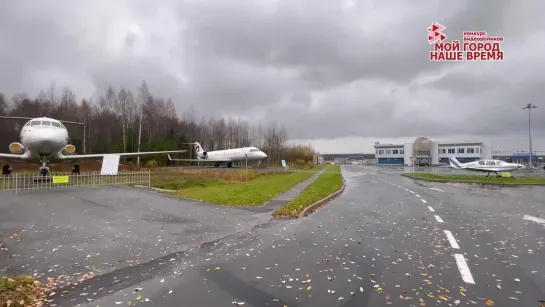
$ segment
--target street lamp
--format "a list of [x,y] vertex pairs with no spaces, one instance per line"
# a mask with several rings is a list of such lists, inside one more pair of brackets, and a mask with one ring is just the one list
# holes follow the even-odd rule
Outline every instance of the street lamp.
[[537,106],[530,103],[529,103],[524,107],[521,109],[528,109],[529,113],[528,121],[528,125],[529,145],[529,168],[533,168],[532,159],[532,150],[531,131],[531,109],[533,109],[537,108]]
[[247,184],[247,158],[248,154],[245,154],[245,174],[246,178],[245,179]]

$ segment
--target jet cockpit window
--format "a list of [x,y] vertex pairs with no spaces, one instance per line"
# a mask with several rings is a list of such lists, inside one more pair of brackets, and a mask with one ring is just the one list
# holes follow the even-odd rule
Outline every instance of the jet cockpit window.
[[51,126],[51,121],[42,121],[42,126]]
[[59,128],[61,127],[60,123],[56,122],[52,122],[52,126]]
[[250,152],[258,152],[261,150],[257,149],[250,149]]
[[479,165],[485,165],[485,161],[484,160],[480,160],[478,161]]
[[61,123],[59,123],[61,127],[61,128],[66,129],[64,125]]
[[39,120],[35,120],[37,121],[32,121],[31,124],[31,126],[37,126],[41,125],[41,121]]
[[486,163],[486,165],[496,165],[496,161],[494,160],[487,160]]

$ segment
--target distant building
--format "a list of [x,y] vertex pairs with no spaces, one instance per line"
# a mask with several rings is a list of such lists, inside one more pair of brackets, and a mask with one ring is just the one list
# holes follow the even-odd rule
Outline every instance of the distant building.
[[[529,151],[492,151],[492,155],[493,159],[497,159],[512,163],[528,164],[529,158]],[[532,156],[532,160],[533,164],[540,164],[544,163],[545,159],[545,151],[533,151]]]
[[490,149],[481,142],[468,142],[444,143],[434,142],[425,137],[419,137],[413,143],[397,144],[381,144],[376,142],[374,146],[375,150],[376,164],[402,165],[413,166],[413,160],[415,165],[430,165],[449,164],[448,155],[454,155],[461,163],[465,163],[478,160],[482,158],[492,158]]

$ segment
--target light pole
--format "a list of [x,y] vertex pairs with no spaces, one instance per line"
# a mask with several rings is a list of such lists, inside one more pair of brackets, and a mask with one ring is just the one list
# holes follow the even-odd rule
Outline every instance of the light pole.
[[531,129],[531,109],[533,109],[537,108],[537,106],[530,103],[528,103],[523,109],[528,109],[528,127],[529,147],[529,168],[533,168],[532,151]]
[[247,158],[248,154],[245,154],[245,174],[246,178],[245,179],[247,184]]

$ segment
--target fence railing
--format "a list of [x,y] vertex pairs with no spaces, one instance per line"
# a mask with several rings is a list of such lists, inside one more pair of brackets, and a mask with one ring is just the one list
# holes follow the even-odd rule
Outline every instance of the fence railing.
[[100,172],[93,172],[77,174],[67,173],[52,173],[48,176],[42,176],[38,174],[20,174],[14,173],[8,176],[4,176],[0,177],[0,192],[5,190],[18,192],[22,191],[41,190],[47,190],[63,188],[86,187],[96,187],[122,185],[139,185],[150,186],[151,182],[151,173],[149,169],[144,171],[120,172],[116,175],[101,175]]

